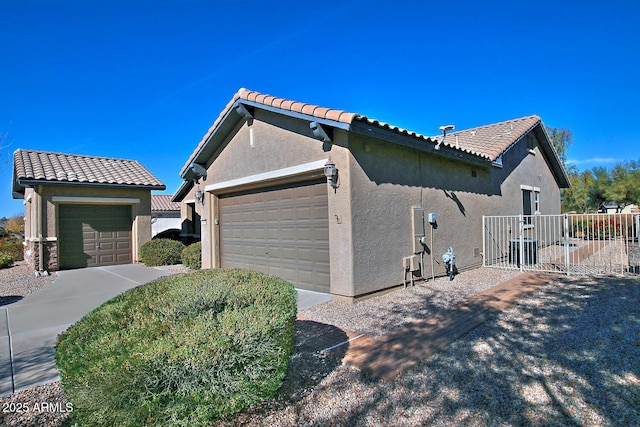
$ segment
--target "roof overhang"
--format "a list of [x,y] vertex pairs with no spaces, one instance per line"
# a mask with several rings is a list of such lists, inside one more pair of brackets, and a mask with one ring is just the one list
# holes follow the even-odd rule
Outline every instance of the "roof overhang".
[[569,188],[571,185],[568,174],[562,162],[557,153],[542,121],[540,121],[533,129],[533,131],[538,140],[544,142],[540,144],[543,153],[549,161],[549,165],[553,173],[557,183],[560,188]]
[[18,199],[23,198],[26,188],[31,188],[38,185],[59,186],[88,187],[113,188],[116,189],[134,189],[157,190],[166,190],[166,185],[135,185],[119,184],[103,183],[81,182],[67,182],[44,180],[14,179],[12,193],[14,199]]
[[172,202],[177,202],[179,203],[183,201],[186,196],[193,187],[194,185],[194,181],[189,180],[185,180],[176,191],[173,195],[171,199]]
[[353,133],[390,142],[399,145],[429,153],[433,155],[447,158],[483,167],[490,167],[492,163],[481,157],[452,148],[447,146],[443,146],[439,149],[435,149],[437,141],[431,138],[384,124],[382,124],[366,119],[356,119],[351,125],[349,130]]
[[[321,118],[308,114],[301,113],[267,105],[258,102],[246,100],[237,100],[231,106],[227,108],[215,127],[209,130],[199,150],[191,156],[189,160],[184,166],[180,174],[181,178],[186,181],[193,181],[200,178],[190,166],[194,163],[208,169],[229,141],[245,122],[253,120],[255,109],[259,109],[305,121],[318,123],[335,128],[349,130],[350,126],[348,124],[328,119]],[[184,185],[174,194],[174,199],[177,199]]]

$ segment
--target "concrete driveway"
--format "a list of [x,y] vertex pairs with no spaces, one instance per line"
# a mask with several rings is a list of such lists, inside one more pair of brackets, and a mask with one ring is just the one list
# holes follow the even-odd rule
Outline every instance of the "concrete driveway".
[[[55,365],[54,348],[57,335],[79,320],[86,314],[108,300],[129,289],[171,274],[163,269],[131,264],[115,266],[90,268],[57,272],[58,278],[49,286],[18,301],[0,307],[0,397],[19,391],[58,380],[59,376]],[[306,308],[330,299],[329,295],[306,291],[298,290],[298,309]]]

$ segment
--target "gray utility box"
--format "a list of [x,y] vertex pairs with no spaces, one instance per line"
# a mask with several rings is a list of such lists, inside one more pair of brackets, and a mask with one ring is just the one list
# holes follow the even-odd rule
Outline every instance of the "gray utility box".
[[509,264],[526,265],[533,265],[537,264],[538,252],[538,243],[537,239],[523,239],[523,255],[520,254],[520,239],[510,239],[509,258]]

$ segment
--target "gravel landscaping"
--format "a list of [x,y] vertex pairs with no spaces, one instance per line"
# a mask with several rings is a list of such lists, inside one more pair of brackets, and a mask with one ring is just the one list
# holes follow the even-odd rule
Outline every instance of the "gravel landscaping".
[[[561,278],[539,290],[455,342],[445,350],[391,381],[385,381],[363,375],[357,369],[341,364],[345,346],[323,354],[325,336],[346,337],[345,330],[379,337],[407,322],[438,313],[464,298],[513,277],[517,272],[480,268],[459,274],[452,283],[443,277],[350,305],[333,301],[301,311],[288,376],[275,399],[241,413],[219,425],[323,426],[330,425],[358,426],[417,425],[451,426],[464,425],[490,426],[497,425],[582,425],[587,426],[640,425],[640,281],[639,277]],[[58,383],[0,397],[0,408],[19,403],[32,406],[38,402],[51,402],[63,407],[66,402]],[[36,425],[64,425],[67,416],[65,412],[17,414],[0,412],[0,424],[11,426]],[[0,270],[1,296],[5,295],[5,273],[10,270]],[[11,285],[12,295],[17,295],[18,285]]]

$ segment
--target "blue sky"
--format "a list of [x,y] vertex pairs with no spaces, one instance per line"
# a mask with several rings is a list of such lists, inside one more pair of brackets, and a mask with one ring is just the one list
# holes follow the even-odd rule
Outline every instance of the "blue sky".
[[136,159],[165,183],[170,194],[180,185],[179,171],[201,138],[236,91],[242,87],[288,99],[350,111],[428,135],[437,135],[439,125],[454,123],[458,130],[538,113],[548,126],[571,129],[574,143],[567,157],[582,170],[640,158],[637,125],[640,115],[639,2],[634,0],[525,2],[433,0],[394,2],[389,1],[109,0],[0,0],[0,131],[4,136],[0,157],[0,217],[22,214],[22,202],[11,199],[11,156],[18,148]]

